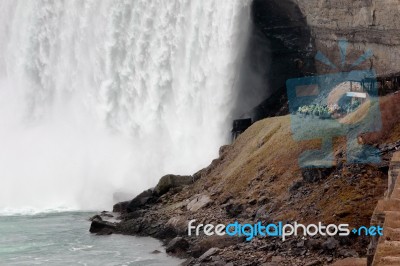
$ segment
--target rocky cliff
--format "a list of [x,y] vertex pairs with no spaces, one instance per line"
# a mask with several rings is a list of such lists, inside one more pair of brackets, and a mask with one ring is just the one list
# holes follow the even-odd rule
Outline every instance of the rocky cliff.
[[[229,223],[235,221],[252,223],[260,220],[274,222],[279,221],[313,223],[320,221],[327,223],[348,223],[355,227],[368,224],[376,204],[382,197],[387,187],[388,161],[394,151],[400,148],[400,110],[398,106],[400,94],[392,94],[380,99],[383,128],[379,133],[362,136],[361,140],[380,149],[383,157],[382,165],[347,165],[345,160],[346,142],[344,138],[334,140],[336,164],[332,169],[326,170],[305,171],[299,167],[297,162],[300,152],[321,146],[319,140],[297,142],[293,140],[289,116],[275,117],[262,120],[254,124],[241,135],[232,145],[221,147],[219,157],[212,162],[210,166],[190,176],[164,176],[157,187],[144,192],[129,202],[121,202],[113,207],[119,218],[118,223],[109,223],[95,216],[91,231],[99,234],[119,233],[152,236],[164,240],[170,253],[189,257],[187,265],[324,265],[349,257],[365,257],[369,238],[353,236],[346,238],[306,238],[296,237],[284,242],[274,239],[254,239],[250,242],[245,242],[241,239],[224,237],[188,236],[187,227],[189,221],[195,219],[200,223]],[[271,45],[270,57],[274,66],[268,74],[276,77],[269,82],[278,86],[288,78],[314,71],[319,73],[332,72],[330,68],[318,63],[314,65],[313,58],[317,50],[324,52],[338,66],[341,61],[337,41],[344,38],[349,41],[347,65],[332,71],[345,70],[367,50],[371,49],[375,55],[361,65],[360,69],[373,68],[381,75],[400,73],[400,38],[397,34],[400,23],[397,13],[400,7],[400,1],[382,0],[254,0],[253,17],[259,31],[267,37]]]
[[[348,55],[348,63],[352,63],[363,53],[369,49],[374,53],[373,57],[362,65],[361,68],[371,67],[375,69],[379,75],[383,75],[400,72],[400,16],[398,16],[400,9],[400,1],[394,0],[294,0],[298,5],[304,16],[311,31],[315,46],[315,50],[320,50],[330,58],[335,63],[339,66],[340,58],[337,47],[337,40],[344,38],[349,41]],[[322,72],[329,71],[325,66],[318,64],[317,69]]]
[[344,155],[346,144],[343,138],[335,141],[336,166],[331,169],[301,170],[297,164],[298,155],[305,150],[320,146],[319,140],[295,142],[291,136],[289,116],[269,118],[256,123],[243,133],[233,144],[220,148],[220,157],[216,159],[206,168],[188,177],[170,175],[162,178],[156,188],[144,192],[131,201],[120,203],[114,206],[115,215],[120,216],[117,224],[104,221],[102,217],[94,217],[91,232],[101,234],[118,233],[151,236],[164,240],[169,253],[189,258],[187,265],[227,265],[260,265],[264,263],[276,263],[271,265],[325,265],[349,257],[364,257],[370,238],[363,236],[353,236],[336,238],[316,237],[294,237],[285,242],[275,238],[255,238],[249,242],[243,242],[243,239],[228,237],[188,236],[188,222],[193,219],[198,223],[207,224],[230,223],[236,221],[243,223],[253,223],[259,221],[275,222],[280,221],[310,223],[318,221],[325,223],[347,223],[355,226],[368,225],[377,202],[382,197],[387,187],[387,177],[388,163],[393,151],[400,148],[400,142],[386,144],[398,138],[400,130],[398,126],[400,120],[398,111],[392,103],[398,102],[400,94],[385,96],[381,101],[382,108],[386,112],[395,112],[396,123],[384,123],[384,133],[378,142],[370,143],[382,150],[383,162],[378,165],[346,165]]
[[[254,109],[253,119],[258,119],[287,113],[287,108],[282,108],[282,102],[287,101],[284,88],[287,79],[301,76],[347,71],[354,69],[374,69],[379,77],[383,77],[392,75],[399,76],[400,68],[400,19],[399,15],[400,2],[396,0],[254,0],[252,9],[255,39],[261,43],[269,45],[269,51],[262,62],[266,65],[259,64],[259,68],[265,69],[265,81],[266,95],[271,97]],[[338,40],[346,39],[348,43],[346,63],[342,65],[338,44]],[[315,55],[319,51],[326,55],[337,68],[333,69],[315,60]],[[350,66],[368,50],[372,51],[373,55],[356,67]],[[255,45],[251,50],[256,57],[260,58]],[[244,95],[249,92],[249,87],[240,92]]]

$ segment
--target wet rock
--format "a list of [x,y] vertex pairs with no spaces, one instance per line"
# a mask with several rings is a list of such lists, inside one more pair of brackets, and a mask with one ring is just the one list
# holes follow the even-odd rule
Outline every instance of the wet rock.
[[162,252],[158,250],[155,250],[150,253],[152,254],[159,254]]
[[122,232],[125,234],[135,235],[135,234],[139,233],[142,229],[142,221],[139,219],[128,219],[130,220],[125,220],[120,222],[117,226],[118,231]]
[[143,210],[138,210],[136,211],[127,213],[123,213],[121,216],[122,219],[125,220],[135,219],[140,217],[143,216],[144,213]]
[[152,236],[159,239],[170,239],[175,237],[178,235],[174,228],[169,227],[165,227],[161,226],[157,228],[153,228],[151,231],[153,232]]
[[168,192],[170,189],[186,185],[192,184],[194,180],[192,176],[169,175],[168,175],[164,175],[160,180],[154,190],[155,194],[159,196],[160,196]]
[[144,191],[137,196],[129,203],[127,207],[126,207],[128,212],[132,212],[141,208],[155,198],[152,188]]
[[190,212],[195,212],[204,207],[208,205],[212,202],[209,196],[207,195],[198,195],[194,197],[194,199],[189,202],[187,206],[187,210],[192,211]]
[[97,219],[92,221],[89,231],[91,232],[89,233],[105,234],[109,234],[116,231],[116,226],[114,223],[98,220]]
[[176,237],[170,241],[167,246],[166,251],[168,253],[178,253],[186,251],[189,247],[189,244],[184,238],[180,237]]
[[115,204],[113,207],[113,212],[123,213],[127,211],[127,208],[130,202],[131,201],[123,201],[125,202],[120,202]]
[[109,228],[105,228],[103,229],[96,234],[99,235],[110,235],[114,233],[116,231],[114,230]]

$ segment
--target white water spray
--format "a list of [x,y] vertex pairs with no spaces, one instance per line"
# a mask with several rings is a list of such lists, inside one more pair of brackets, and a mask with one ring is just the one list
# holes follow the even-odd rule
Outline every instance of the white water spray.
[[250,0],[101,0],[52,1],[28,0],[3,0],[0,4],[0,119],[0,211],[28,209],[41,210],[62,208],[75,209],[106,209],[111,207],[114,192],[122,191],[134,194],[154,185],[163,174],[190,174],[206,165],[217,155],[218,147],[225,143],[230,121],[229,116],[236,98],[234,88],[237,68],[241,61],[250,25]]

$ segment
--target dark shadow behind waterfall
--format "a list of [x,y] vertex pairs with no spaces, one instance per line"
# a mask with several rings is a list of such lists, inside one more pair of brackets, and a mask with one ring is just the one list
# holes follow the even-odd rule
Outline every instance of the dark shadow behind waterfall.
[[242,63],[239,67],[235,88],[237,91],[237,96],[234,109],[232,112],[232,119],[245,118],[254,118],[252,109],[263,101],[270,93],[268,81],[268,76],[270,68],[270,43],[268,40],[258,28],[252,25],[251,29],[251,33],[247,42]]

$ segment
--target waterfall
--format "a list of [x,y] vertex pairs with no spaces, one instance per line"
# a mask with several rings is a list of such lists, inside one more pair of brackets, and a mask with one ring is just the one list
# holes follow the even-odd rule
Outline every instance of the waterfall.
[[155,185],[163,174],[191,174],[210,163],[218,154],[218,147],[226,143],[231,119],[230,114],[237,96],[235,82],[250,29],[250,0],[19,0],[1,0],[0,5],[0,159],[1,190],[0,197],[0,212],[11,212],[17,210],[38,211],[62,209],[87,210],[109,209],[113,201],[113,194],[118,191],[132,195]]

